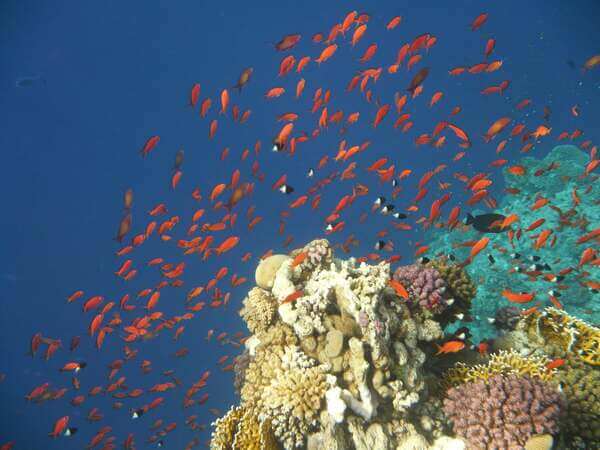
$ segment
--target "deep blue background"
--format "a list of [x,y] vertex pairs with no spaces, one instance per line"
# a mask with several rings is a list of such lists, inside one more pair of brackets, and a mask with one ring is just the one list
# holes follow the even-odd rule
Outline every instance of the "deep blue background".
[[[315,87],[332,87],[332,110],[361,111],[361,126],[345,137],[356,144],[370,138],[375,144],[359,159],[363,167],[383,155],[395,160],[399,169],[412,168],[417,176],[441,162],[449,162],[458,149],[451,135],[446,148],[414,150],[413,137],[432,130],[436,122],[456,104],[464,109],[455,121],[471,133],[474,144],[469,155],[446,171],[445,178],[452,183],[451,172],[476,173],[495,158],[495,143],[485,147],[480,137],[496,118],[514,113],[514,104],[525,97],[533,99],[529,129],[540,124],[542,106],[551,106],[553,135],[531,154],[548,152],[560,131],[582,128],[589,139],[598,139],[599,70],[583,74],[579,68],[588,57],[598,53],[600,3],[594,0],[567,1],[341,2],[306,1],[216,2],[193,1],[55,2],[4,0],[0,5],[0,147],[3,158],[0,189],[2,200],[0,278],[0,372],[7,374],[0,386],[0,443],[16,439],[16,449],[82,448],[102,425],[111,424],[120,444],[129,431],[135,432],[138,448],[145,448],[149,425],[158,417],[178,422],[178,429],[167,438],[168,448],[183,448],[193,435],[182,423],[185,416],[198,413],[202,424],[212,420],[207,407],[226,409],[235,401],[230,374],[222,377],[215,360],[232,349],[204,341],[208,328],[233,332],[243,329],[236,311],[249,284],[233,291],[232,304],[224,310],[206,310],[188,325],[179,343],[173,343],[170,332],[139,346],[143,353],[126,370],[127,386],[147,388],[161,380],[160,371],[175,369],[187,388],[207,369],[211,370],[209,404],[182,412],[183,387],[167,396],[167,404],[135,424],[129,419],[127,409],[149,399],[128,400],[121,411],[110,410],[111,399],[97,397],[74,409],[67,403],[75,394],[70,390],[62,400],[39,405],[27,404],[22,397],[41,382],[70,387],[70,377],[56,370],[72,357],[86,359],[91,366],[81,376],[82,392],[106,382],[107,364],[120,356],[116,333],[109,337],[99,354],[85,336],[91,315],[82,315],[79,304],[67,305],[64,299],[76,289],[116,300],[128,289],[132,294],[157,282],[158,276],[141,275],[128,286],[115,279],[114,238],[122,207],[122,193],[130,186],[134,191],[134,230],[139,233],[147,222],[146,212],[162,200],[183,219],[175,236],[182,237],[195,207],[188,193],[199,185],[205,197],[214,184],[226,181],[238,165],[247,179],[252,158],[239,164],[241,150],[262,139],[261,167],[268,177],[251,201],[265,220],[248,238],[243,217],[236,229],[253,258],[247,265],[240,263],[241,250],[204,264],[188,259],[184,288],[164,291],[159,309],[182,315],[183,296],[193,286],[204,284],[223,265],[240,274],[251,275],[258,256],[271,247],[279,251],[286,234],[293,234],[298,245],[321,234],[322,218],[351,187],[351,183],[337,183],[327,193],[317,218],[293,212],[285,236],[277,236],[277,215],[288,200],[270,192],[269,185],[285,172],[300,192],[308,186],[303,174],[325,154],[334,156],[340,136],[333,132],[300,146],[295,159],[269,153],[269,142],[278,128],[273,115],[292,110],[306,116]],[[381,46],[372,64],[388,66],[401,45],[426,31],[437,36],[439,41],[420,65],[433,68],[418,107],[410,107],[416,127],[407,135],[391,130],[392,115],[375,131],[369,126],[376,108],[343,91],[359,66],[355,61],[372,41]],[[372,14],[368,32],[354,51],[347,44],[319,70],[312,62],[302,76],[308,80],[303,104],[292,100],[297,74],[278,81],[277,70],[281,56],[271,46],[285,34],[299,32],[305,37],[293,54],[317,56],[322,49],[309,41],[313,32],[325,32],[354,8]],[[249,124],[241,127],[221,118],[216,139],[207,141],[208,121],[186,107],[191,84],[201,82],[202,95],[214,98],[210,116],[216,116],[219,90],[233,86],[241,70],[254,66],[254,77],[241,96],[233,92],[231,101],[253,111]],[[71,357],[64,348],[50,362],[26,357],[30,336],[36,331],[61,340],[66,348],[71,335],[83,335],[81,350]],[[493,57],[505,60],[503,68],[494,74],[451,78],[446,73],[451,67],[480,63],[487,37],[498,40]],[[352,211],[344,237],[353,232],[363,240],[357,255],[371,251],[375,232],[386,225],[382,218],[360,227],[355,217],[368,208],[368,200]],[[154,240],[133,255],[140,269],[150,257],[162,256],[176,262],[183,260],[175,246]],[[81,431],[70,442],[63,438],[53,441],[46,437],[56,419],[66,414]],[[378,96],[389,103],[395,91],[403,91],[411,78],[402,71],[396,79],[383,74]],[[185,148],[184,178],[175,194],[168,189],[173,159],[178,148]],[[508,78],[512,84],[504,96],[482,97],[479,90]],[[138,151],[148,137],[159,133],[161,141],[149,158],[141,160]],[[290,91],[279,101],[264,102],[263,95],[269,87],[283,85]],[[83,419],[92,406],[99,406],[106,417],[100,424],[87,425]],[[490,13],[489,21],[476,33],[470,32],[470,22],[483,11]],[[431,111],[427,105],[433,91],[442,90],[446,97]],[[153,360],[153,375],[142,376],[139,367],[142,358]],[[384,26],[394,15],[403,15],[402,25],[390,33]],[[411,251],[402,234],[396,241],[397,248],[409,261]],[[29,76],[41,77],[31,87],[16,87],[17,79]],[[187,359],[175,359],[172,353],[185,345],[192,350]],[[308,114],[300,129],[313,130],[318,116]],[[575,120],[568,111],[573,104],[580,104],[582,115]],[[224,163],[217,158],[225,145],[232,151]],[[411,181],[403,206],[408,206],[415,191]],[[519,157],[516,142],[505,155]],[[245,201],[239,212],[242,217],[249,202]],[[200,434],[202,441],[208,440],[208,431]]]

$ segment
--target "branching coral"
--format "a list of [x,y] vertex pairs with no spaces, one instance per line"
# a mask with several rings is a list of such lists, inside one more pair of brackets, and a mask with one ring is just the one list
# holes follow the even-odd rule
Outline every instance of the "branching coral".
[[564,407],[564,398],[554,386],[539,379],[516,375],[494,375],[486,381],[481,380],[465,383],[450,389],[444,402],[444,411],[452,422],[455,433],[469,442],[470,448],[479,450],[488,449],[502,449],[513,450],[521,449],[532,435],[546,433],[553,434],[558,432],[561,412]]
[[324,402],[328,386],[326,382],[324,370],[319,366],[307,368],[294,368],[279,372],[271,381],[264,391],[263,407],[261,409],[261,419],[270,419],[275,434],[286,448],[301,447],[308,432],[317,425],[317,421],[321,407]]

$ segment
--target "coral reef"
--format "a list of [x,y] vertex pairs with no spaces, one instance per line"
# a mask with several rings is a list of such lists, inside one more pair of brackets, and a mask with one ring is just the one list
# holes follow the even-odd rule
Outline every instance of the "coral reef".
[[460,362],[446,372],[444,379],[446,385],[455,386],[463,383],[475,381],[482,381],[486,382],[493,377],[500,375],[512,375],[527,376],[531,378],[538,378],[544,381],[548,381],[552,380],[557,370],[548,369],[547,365],[550,361],[547,357],[538,355],[524,356],[513,350],[514,351],[499,351],[498,353],[491,355],[487,364],[480,364],[470,366]]
[[452,422],[454,431],[468,442],[468,448],[480,450],[489,449],[502,449],[513,450],[522,449],[532,435],[544,433],[554,434],[558,432],[561,411],[564,407],[564,399],[556,388],[538,378],[513,374],[507,375],[497,374],[486,380],[471,381],[450,389],[444,402],[444,411]]
[[584,321],[570,315],[564,311],[549,306],[542,311],[531,314],[522,319],[517,326],[517,331],[527,334],[528,346],[535,348],[541,348],[545,354],[557,357],[570,357],[577,358],[592,366],[600,366],[600,329],[589,324]]
[[[460,339],[456,332],[445,337],[443,328],[470,315],[477,289],[465,270],[446,257],[398,268],[392,277],[407,288],[408,298],[401,297],[394,287],[389,263],[372,264],[335,258],[328,240],[319,239],[268,262],[257,274],[257,286],[250,289],[240,312],[251,334],[245,341],[245,350],[234,359],[234,382],[241,403],[215,422],[210,449],[302,449],[360,450],[543,449],[568,450],[598,446],[598,377],[599,329],[552,307],[525,315],[513,306],[499,309],[495,315],[495,326],[502,332],[493,348],[506,348],[490,354],[468,350],[468,333]],[[435,356],[432,344],[466,338],[464,351]],[[569,361],[563,368],[557,359],[567,357]]]
[[558,373],[558,378],[561,382],[562,389],[567,401],[567,407],[563,425],[563,429],[569,440],[577,439],[585,443],[585,448],[600,448],[600,370],[579,361],[569,361]]
[[[257,286],[250,290],[240,313],[252,334],[245,342],[246,350],[234,362],[241,404],[216,423],[210,448],[218,449],[242,433],[241,423],[268,424],[264,436],[272,435],[281,448],[373,449],[464,448],[463,441],[444,434],[447,430],[441,410],[441,400],[430,393],[423,371],[426,354],[420,346],[443,338],[442,328],[434,318],[417,314],[389,285],[391,274],[389,264],[368,265],[352,259],[336,260],[328,240],[320,239],[280,257],[266,269],[257,270]],[[422,267],[423,281],[433,284],[432,292],[442,296],[445,283],[435,268]],[[423,305],[435,307],[429,300]]]
[[269,420],[260,422],[250,409],[242,407],[234,407],[221,418],[214,423],[215,429],[212,435],[211,442],[211,449],[216,450],[276,450],[279,448],[272,433]]
[[[526,272],[531,263],[530,258],[536,256],[541,264],[548,264],[552,268],[545,273],[556,273],[568,267],[577,267],[581,251],[586,247],[576,243],[580,236],[598,227],[600,220],[600,209],[595,202],[600,196],[600,183],[593,181],[593,177],[581,177],[589,158],[587,153],[572,145],[559,145],[542,158],[526,157],[514,162],[531,174],[545,169],[555,162],[558,166],[553,170],[545,172],[543,176],[515,176],[504,170],[502,179],[495,180],[495,185],[507,187],[520,191],[518,195],[505,195],[498,198],[498,205],[494,211],[484,210],[465,211],[475,215],[483,213],[494,212],[506,215],[516,214],[520,221],[513,227],[515,231],[519,228],[524,229],[538,219],[545,219],[543,229],[552,229],[558,238],[554,246],[535,249],[533,245],[535,241],[526,237],[531,233],[524,233],[525,239],[514,239],[511,246],[505,233],[485,234],[490,240],[484,254],[480,254],[476,264],[469,264],[464,269],[477,286],[477,294],[473,300],[470,314],[481,319],[469,325],[475,341],[496,336],[497,329],[485,319],[494,316],[497,309],[510,304],[500,295],[503,289],[509,288],[514,292],[535,292],[539,294],[537,300],[549,304],[546,291],[557,288],[541,276],[528,276]],[[600,303],[596,292],[580,281],[600,279],[600,267],[587,265],[585,269],[589,274],[586,278],[577,280],[574,273],[567,275],[561,284],[569,287],[561,291],[561,301],[567,312],[593,324],[600,324]],[[429,244],[429,255],[453,255],[457,261],[462,261],[469,255],[469,248],[461,247],[460,243],[481,238],[482,234],[462,224],[453,229],[431,227],[424,240]],[[552,201],[550,205],[540,209],[532,210],[531,206],[539,192]],[[586,193],[580,200],[580,204],[574,209],[572,195],[573,191]],[[486,259],[487,253],[495,259],[493,264]],[[512,253],[518,253],[520,258],[514,259]],[[520,267],[521,272],[515,272],[514,267]]]
[[500,330],[505,331],[513,331],[516,327],[518,323],[521,318],[520,309],[514,306],[506,306],[498,309],[495,314],[494,319],[494,326]]
[[419,264],[413,264],[411,265],[398,267],[394,273],[393,278],[403,284],[409,292],[410,296],[421,309],[430,311],[434,314],[442,312],[448,305],[444,295],[446,288],[446,283],[439,273],[436,269]]

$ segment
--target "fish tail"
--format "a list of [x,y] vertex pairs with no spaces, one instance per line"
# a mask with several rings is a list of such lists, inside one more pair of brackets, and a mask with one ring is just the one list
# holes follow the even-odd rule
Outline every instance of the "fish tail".
[[474,218],[471,213],[467,213],[467,215],[465,223],[467,225],[471,225],[473,223],[474,219]]

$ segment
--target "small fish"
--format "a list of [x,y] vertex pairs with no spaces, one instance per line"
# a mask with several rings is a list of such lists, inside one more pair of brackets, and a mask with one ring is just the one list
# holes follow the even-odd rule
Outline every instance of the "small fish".
[[380,240],[375,243],[374,249],[378,251],[384,250],[385,251],[392,251],[394,247],[393,248],[393,243],[390,241],[386,241]]
[[452,353],[457,353],[465,348],[465,343],[460,340],[450,340],[441,345],[436,344],[438,351],[436,354],[437,355]]
[[374,205],[377,207],[381,206],[386,200],[385,197],[377,197],[375,201],[374,200]]
[[234,88],[238,89],[239,92],[241,92],[242,88],[248,83],[253,72],[253,68],[251,66],[250,68],[246,68],[241,74],[237,83],[234,87]]
[[395,206],[391,204],[387,204],[381,209],[381,213],[384,215],[387,215],[392,212],[395,207]]
[[312,178],[314,176],[315,172],[312,168],[310,168],[307,173],[307,177],[310,178]]
[[284,194],[288,195],[294,192],[294,188],[292,186],[285,184],[283,184],[283,185],[279,187],[279,191]]
[[78,428],[74,427],[70,427],[66,429],[64,433],[64,436],[68,437],[73,435],[78,432]]
[[400,219],[406,219],[408,216],[406,214],[398,212],[396,212],[391,215],[396,219],[402,220]]

